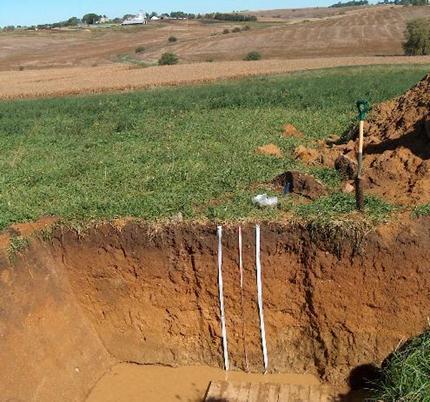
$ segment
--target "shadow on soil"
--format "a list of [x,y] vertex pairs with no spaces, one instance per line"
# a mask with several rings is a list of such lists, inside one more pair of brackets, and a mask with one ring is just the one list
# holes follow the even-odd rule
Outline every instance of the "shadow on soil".
[[389,139],[378,144],[371,144],[366,147],[366,153],[371,154],[381,154],[387,151],[394,151],[401,147],[407,148],[416,156],[424,160],[430,159],[430,151],[427,146],[429,140],[427,130],[428,125],[427,121],[420,121],[415,125],[414,130],[410,133],[394,139]]
[[351,389],[347,394],[339,395],[336,402],[359,402],[366,401],[370,402],[375,400],[371,398],[371,392],[369,391],[372,387],[372,385],[376,383],[380,377],[380,369],[376,366],[372,364],[367,364],[356,367],[352,370],[350,374],[348,379],[348,383]]

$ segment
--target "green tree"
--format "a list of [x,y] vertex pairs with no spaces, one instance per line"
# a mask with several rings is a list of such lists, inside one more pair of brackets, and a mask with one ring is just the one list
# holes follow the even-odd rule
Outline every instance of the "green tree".
[[246,61],[256,61],[261,59],[262,57],[260,53],[256,51],[251,51],[253,52],[248,53],[246,57],[243,59]]
[[178,64],[179,59],[178,58],[176,54],[172,53],[163,53],[161,57],[158,62],[159,65],[171,65]]
[[86,24],[91,25],[97,23],[101,18],[101,16],[94,13],[90,13],[85,15],[82,17],[82,22]]
[[78,18],[76,17],[72,17],[68,19],[66,23],[67,26],[76,26],[82,21]]
[[405,51],[406,55],[430,55],[430,21],[427,19],[417,19],[411,21],[407,23],[406,36],[406,41],[403,46]]

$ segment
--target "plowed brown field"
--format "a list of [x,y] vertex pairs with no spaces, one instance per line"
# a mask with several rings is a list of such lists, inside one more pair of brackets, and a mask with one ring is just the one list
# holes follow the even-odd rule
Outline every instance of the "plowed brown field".
[[[250,24],[251,30],[237,33],[222,34],[224,30],[240,25],[233,22],[210,23],[199,21],[176,21],[153,23],[143,27],[119,28],[96,28],[92,29],[27,32],[0,33],[0,70],[102,65],[125,59],[120,56],[139,59],[147,63],[155,63],[163,52],[169,51],[177,53],[182,62],[226,61],[241,60],[248,52],[256,50],[262,53],[264,59],[273,58],[288,58],[393,55],[401,55],[406,22],[414,18],[430,16],[430,7],[374,6],[375,7],[332,9],[328,8],[285,10],[274,10],[254,13],[259,17],[259,22]],[[145,46],[145,52],[136,56],[134,50],[139,46]],[[177,36],[178,42],[168,43],[168,36]]]
[[[239,25],[231,22],[177,21],[153,23],[146,26],[126,28],[116,27],[73,30],[32,31],[18,31],[10,33],[0,33],[0,99],[46,96],[125,90],[154,86],[201,82],[254,75],[281,73],[301,70],[343,66],[378,64],[429,63],[430,58],[402,58],[402,44],[407,21],[417,17],[430,16],[430,7],[375,6],[367,7],[338,9],[326,8],[287,10],[276,10],[255,12],[260,22],[250,24],[251,30],[234,33],[223,34],[224,29]],[[179,57],[181,65],[160,68],[155,65],[162,52],[175,52]],[[263,61],[250,63],[241,61],[246,54],[254,49],[262,53]],[[153,66],[143,69],[135,67],[142,62]],[[146,48],[142,54],[135,54],[135,50],[139,46]],[[176,36],[178,40],[174,43],[168,43],[168,36]]]
[[259,75],[283,73],[306,70],[344,66],[353,66],[383,64],[430,64],[430,56],[420,57],[400,57],[361,57],[325,58],[294,60],[264,60],[256,62],[246,62],[242,61],[230,62],[185,64],[172,66],[142,68],[131,68],[125,65],[116,65],[97,67],[82,67],[25,71],[21,72],[11,71],[0,72],[0,99],[32,98],[50,96],[55,96],[128,90],[158,86],[177,85],[191,83],[199,83],[217,80]]

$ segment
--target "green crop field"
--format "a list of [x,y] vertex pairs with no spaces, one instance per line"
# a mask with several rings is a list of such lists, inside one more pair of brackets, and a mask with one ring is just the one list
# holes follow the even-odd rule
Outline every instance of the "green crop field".
[[[354,209],[353,199],[339,192],[339,179],[336,172],[326,168],[308,168],[293,159],[293,149],[300,144],[310,145],[334,133],[341,134],[353,124],[355,116],[355,100],[364,97],[376,103],[400,94],[419,80],[429,70],[428,66],[346,68],[251,79],[198,86],[157,89],[133,93],[50,99],[0,102],[0,229],[13,223],[33,220],[50,214],[70,220],[106,219],[128,216],[154,220],[174,217],[180,212],[185,219],[233,220],[246,218],[269,219],[279,218],[288,213],[311,217],[323,214],[330,216],[347,214]],[[301,206],[283,198],[280,209],[258,210],[251,204],[251,196],[271,189],[267,183],[277,175],[291,168],[310,171],[331,187],[333,194],[311,204]],[[283,150],[285,157],[280,159],[256,154],[255,148],[273,142]],[[388,213],[392,207],[379,200],[368,199],[369,216]],[[284,138],[281,134],[285,123],[291,123],[306,134],[304,138]]]

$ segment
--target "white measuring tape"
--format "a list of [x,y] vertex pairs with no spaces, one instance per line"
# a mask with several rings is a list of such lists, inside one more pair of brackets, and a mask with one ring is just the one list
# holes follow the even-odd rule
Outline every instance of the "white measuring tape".
[[224,301],[223,283],[222,268],[223,257],[222,256],[222,227],[218,226],[217,230],[218,238],[218,277],[219,297],[220,305],[222,337],[223,342],[224,364],[225,370],[229,370],[228,346],[225,316]]
[[261,240],[260,229],[260,225],[256,225],[256,260],[257,282],[258,305],[260,320],[261,342],[262,342],[263,358],[265,373],[267,372],[268,368],[268,356],[266,340],[265,326],[264,322],[263,303],[262,277],[262,272],[260,256],[260,246]]

